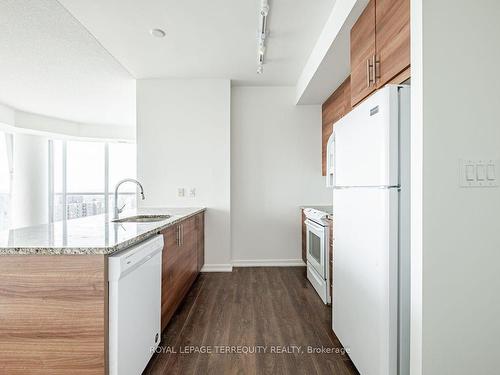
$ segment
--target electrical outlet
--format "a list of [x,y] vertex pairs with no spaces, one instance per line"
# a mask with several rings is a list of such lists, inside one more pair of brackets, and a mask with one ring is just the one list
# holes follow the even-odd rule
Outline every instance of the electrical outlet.
[[189,193],[189,197],[191,198],[195,198],[196,196],[196,188],[190,188]]
[[185,188],[178,188],[178,191],[177,196],[180,197],[185,197]]

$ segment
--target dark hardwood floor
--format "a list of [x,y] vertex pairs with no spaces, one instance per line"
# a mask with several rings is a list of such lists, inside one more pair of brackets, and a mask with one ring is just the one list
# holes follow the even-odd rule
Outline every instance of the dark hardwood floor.
[[[331,309],[324,305],[305,277],[305,267],[278,267],[274,268],[235,268],[232,273],[204,273],[199,276],[186,298],[163,333],[159,349],[152,358],[143,374],[308,374],[352,375],[358,373],[346,354],[339,353],[341,346],[331,329]],[[324,349],[334,351],[329,353],[308,353],[309,347],[319,350]],[[278,353],[285,350],[289,352]]]

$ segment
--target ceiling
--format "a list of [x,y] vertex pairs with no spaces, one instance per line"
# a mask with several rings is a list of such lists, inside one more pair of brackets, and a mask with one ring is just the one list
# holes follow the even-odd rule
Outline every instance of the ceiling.
[[[295,85],[303,67],[333,7],[334,0],[270,0],[269,28],[270,32],[266,54],[267,62],[262,75],[257,75],[257,33],[261,0],[183,0],[150,0],[146,2],[134,0],[59,0],[135,78],[165,77],[186,78],[229,78],[237,85]],[[166,31],[166,37],[162,39],[152,37],[148,31],[153,28],[160,28]]]
[[0,8],[0,102],[21,110],[74,121],[86,123],[135,126],[135,80],[95,39],[71,14],[55,0],[1,0]]
[[[335,0],[270,0],[269,34],[263,75],[256,74],[257,62],[257,32],[261,0],[147,0],[1,0],[0,8],[0,102],[23,111],[84,123],[135,126],[135,78],[229,78],[234,85],[295,85],[311,51],[333,7]],[[154,38],[149,32],[151,28],[163,28],[167,35],[162,39]]]
[[357,20],[365,8],[369,0],[337,0],[327,21],[319,37],[315,47],[308,60],[296,85],[296,103],[304,105],[311,104],[322,104],[329,98],[332,93],[351,73],[350,58],[350,30]]

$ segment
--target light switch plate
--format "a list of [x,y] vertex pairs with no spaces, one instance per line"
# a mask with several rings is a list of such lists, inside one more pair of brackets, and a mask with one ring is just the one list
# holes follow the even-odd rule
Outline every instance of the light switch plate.
[[178,194],[177,192],[178,197],[185,197],[185,189],[183,188],[178,188]]
[[498,182],[497,178],[498,174],[499,161],[495,159],[460,159],[459,164],[459,186],[464,187],[498,187]]
[[189,191],[189,198],[195,198],[196,196],[196,188],[190,188]]

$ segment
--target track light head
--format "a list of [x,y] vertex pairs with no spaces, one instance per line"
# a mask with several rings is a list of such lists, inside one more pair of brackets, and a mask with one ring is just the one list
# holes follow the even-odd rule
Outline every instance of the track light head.
[[264,0],[262,1],[261,10],[261,15],[266,17],[268,14],[270,9],[269,5],[268,0]]

